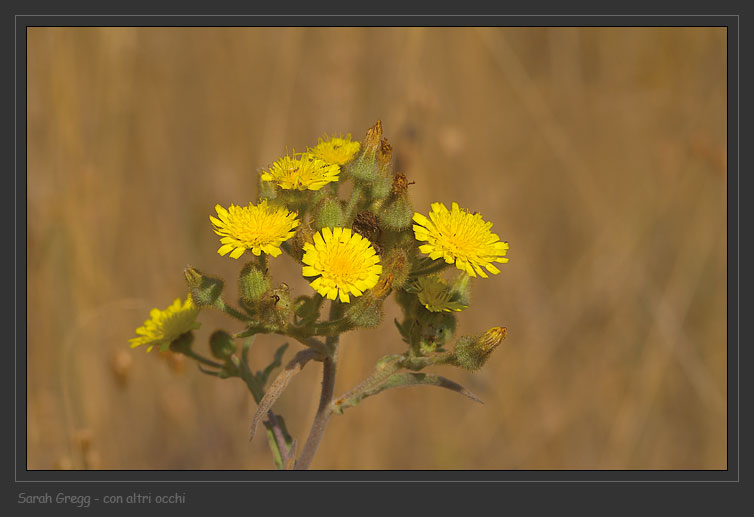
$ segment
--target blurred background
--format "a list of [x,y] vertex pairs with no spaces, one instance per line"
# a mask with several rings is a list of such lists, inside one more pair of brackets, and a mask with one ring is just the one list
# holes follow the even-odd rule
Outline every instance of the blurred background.
[[[485,401],[483,406],[449,391],[424,386],[387,391],[332,419],[312,467],[320,469],[726,469],[726,458],[726,31],[718,28],[28,28],[28,434],[28,469],[267,469],[273,466],[264,437],[248,443],[248,428],[255,406],[241,380],[208,377],[180,358],[128,349],[128,340],[153,307],[163,308],[186,293],[182,271],[187,264],[225,278],[231,301],[241,263],[221,256],[208,219],[215,204],[246,204],[257,195],[257,174],[289,149],[303,150],[325,134],[350,133],[358,140],[380,118],[401,170],[407,174],[416,210],[427,214],[431,202],[457,203],[481,214],[511,247],[501,275],[475,281],[472,309],[459,313],[459,337],[502,324],[509,336],[477,375],[443,366],[433,370],[465,385]],[[392,321],[399,311],[391,300],[382,327],[344,335],[336,391],[344,393],[368,375],[378,357],[405,350]],[[309,364],[274,407],[303,446],[319,396],[321,365]],[[271,272],[299,294],[311,292],[293,261],[284,256],[272,261]],[[239,330],[235,320],[204,310],[195,346],[206,352],[208,336],[217,328]],[[262,335],[251,350],[253,366],[264,367],[284,338]],[[284,360],[301,347],[293,342]]]

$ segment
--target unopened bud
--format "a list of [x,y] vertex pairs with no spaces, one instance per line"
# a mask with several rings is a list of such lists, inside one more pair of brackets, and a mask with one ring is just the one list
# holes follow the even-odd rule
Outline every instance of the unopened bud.
[[458,341],[455,348],[455,354],[458,365],[466,369],[473,371],[479,370],[486,362],[489,358],[494,349],[498,347],[506,337],[507,331],[506,327],[493,327],[480,336],[476,337],[465,336]]
[[407,280],[410,270],[408,256],[407,252],[401,248],[393,248],[387,255],[382,262],[383,264],[383,275],[389,273],[392,277],[392,288],[397,289],[403,287]]
[[270,283],[268,278],[265,273],[253,262],[249,262],[242,268],[239,279],[239,291],[241,299],[249,304],[253,304],[259,300],[262,296],[270,287]]
[[391,177],[390,193],[383,205],[380,214],[380,222],[388,229],[398,231],[406,229],[411,226],[414,212],[413,206],[407,195],[408,186],[410,183],[402,172],[398,172]]
[[315,210],[315,226],[317,230],[319,230],[325,227],[334,228],[343,226],[343,208],[339,200],[327,197],[320,202]]
[[260,299],[259,306],[260,317],[264,320],[274,324],[284,324],[291,317],[293,310],[293,304],[290,298],[289,288],[287,284],[281,282],[280,286],[269,291]]
[[367,130],[362,149],[363,149],[359,159],[354,162],[351,169],[351,174],[355,180],[366,183],[373,183],[379,176],[379,171],[376,159],[376,156],[381,147],[382,129],[382,123],[378,120],[374,126]]
[[216,358],[224,360],[230,357],[236,351],[236,346],[231,335],[224,331],[218,330],[211,335],[210,340],[210,346],[212,355]]
[[414,210],[412,203],[406,195],[398,196],[391,196],[385,204],[384,204],[380,213],[380,221],[386,229],[398,231],[411,227]]
[[346,311],[346,316],[350,321],[354,325],[358,327],[371,328],[377,327],[382,319],[382,299],[375,296],[373,292],[374,288],[358,298]]
[[190,266],[184,270],[184,274],[193,303],[198,307],[208,306],[212,306],[221,295],[223,288],[223,280],[203,275],[200,271]]

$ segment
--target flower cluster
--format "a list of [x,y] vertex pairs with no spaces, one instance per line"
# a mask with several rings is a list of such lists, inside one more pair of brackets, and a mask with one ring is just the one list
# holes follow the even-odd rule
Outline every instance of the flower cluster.
[[[190,294],[183,304],[179,299],[165,310],[153,309],[130,346],[170,348],[216,369],[203,371],[222,378],[241,376],[259,404],[264,396],[264,379],[280,362],[279,354],[268,367],[254,374],[241,364],[247,360],[248,345],[244,345],[242,360],[237,357],[236,339],[262,334],[283,334],[310,348],[312,356],[297,355],[299,363],[308,357],[334,362],[337,336],[352,329],[376,327],[383,319],[383,304],[391,293],[402,310],[404,319],[395,321],[401,336],[408,346],[404,354],[387,356],[378,366],[375,375],[337,401],[331,410],[338,412],[387,387],[421,383],[453,388],[457,384],[432,376],[398,375],[400,369],[419,370],[432,364],[449,364],[472,370],[480,368],[508,333],[504,327],[495,327],[486,333],[458,339],[453,350],[445,348],[456,332],[456,314],[470,307],[471,280],[501,273],[496,264],[507,263],[508,243],[491,231],[492,223],[452,201],[449,209],[441,202],[432,203],[427,215],[415,211],[408,192],[411,184],[404,172],[394,170],[391,145],[383,135],[379,120],[360,142],[351,140],[351,135],[324,137],[304,152],[280,157],[258,175],[260,197],[247,205],[215,205],[215,215],[208,215],[211,228],[219,238],[218,255],[237,259],[246,258],[238,279],[238,309],[227,303],[223,297],[225,283],[190,266],[184,272]],[[202,308],[219,309],[242,323],[245,328],[233,334],[217,330],[210,340],[212,355],[222,363],[204,358],[191,347],[197,316]],[[273,281],[267,261],[284,253],[297,263],[311,290],[296,296],[287,284]],[[286,444],[277,440],[284,432],[271,442],[279,468],[286,463]],[[319,314],[326,299],[330,304],[329,319]],[[347,196],[341,197],[341,184],[351,182]]]

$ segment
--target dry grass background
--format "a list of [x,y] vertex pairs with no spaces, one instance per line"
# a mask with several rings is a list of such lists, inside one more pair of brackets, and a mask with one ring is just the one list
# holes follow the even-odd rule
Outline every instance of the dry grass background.
[[[31,28],[28,32],[28,468],[181,469],[264,469],[272,467],[265,440],[246,441],[253,402],[240,381],[207,378],[190,365],[128,348],[127,341],[153,306],[163,307],[185,292],[182,269],[188,264],[225,277],[233,291],[239,263],[217,255],[218,242],[207,221],[215,204],[244,204],[256,196],[256,174],[290,147],[301,150],[325,133],[350,132],[359,139],[379,117],[409,179],[417,210],[426,212],[432,201],[452,202],[481,212],[511,247],[502,275],[475,282],[475,306],[459,315],[459,335],[507,325],[509,337],[479,374],[436,368],[484,398],[483,406],[444,390],[416,387],[386,392],[333,419],[312,467],[328,469],[726,469],[726,33],[718,28],[267,28]],[[393,306],[380,329],[349,334],[344,340],[336,392],[344,392],[366,376],[377,357],[404,349],[392,324]],[[302,444],[316,409],[321,366],[310,365],[275,406]],[[272,272],[299,292],[309,292],[293,262],[281,257],[273,262]],[[202,348],[213,329],[234,324],[220,314],[204,312],[197,342]],[[251,357],[259,366],[281,342],[280,336],[258,338]]]

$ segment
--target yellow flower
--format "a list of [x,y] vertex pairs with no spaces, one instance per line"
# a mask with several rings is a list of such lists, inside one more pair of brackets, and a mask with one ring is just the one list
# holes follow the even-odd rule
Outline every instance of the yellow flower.
[[274,257],[281,255],[280,244],[295,234],[294,228],[301,222],[296,218],[297,212],[290,212],[286,209],[269,206],[266,199],[256,206],[249,202],[249,207],[242,207],[231,204],[227,210],[219,205],[215,206],[219,219],[210,215],[210,220],[216,234],[222,237],[220,241],[222,245],[217,252],[223,256],[230,252],[230,257],[237,259],[249,248],[254,255],[258,256],[263,252]]
[[320,138],[316,147],[308,149],[310,154],[329,163],[341,165],[345,164],[352,160],[358,152],[361,144],[357,141],[351,141],[351,136],[349,133],[345,138],[341,137]]
[[286,155],[272,164],[270,169],[261,175],[261,180],[273,182],[283,189],[290,190],[318,190],[328,183],[338,181],[340,170],[340,165],[326,162],[307,153],[303,153],[298,158]]
[[304,253],[302,260],[304,264],[302,274],[307,277],[321,275],[309,284],[322,295],[333,301],[338,295],[341,302],[350,303],[349,293],[359,297],[365,291],[375,286],[382,271],[382,267],[379,263],[379,258],[369,240],[356,233],[352,233],[351,229],[338,227],[331,229],[326,227],[313,235],[313,243],[305,243],[303,247]]
[[180,299],[176,299],[170,306],[163,310],[155,308],[150,311],[150,319],[146,320],[142,326],[136,329],[137,337],[129,339],[131,348],[148,344],[147,353],[155,346],[166,348],[177,338],[188,331],[199,328],[200,324],[195,321],[200,309],[193,304],[189,295],[182,305]]
[[442,312],[461,311],[469,306],[453,299],[458,297],[452,291],[450,287],[444,279],[437,275],[420,276],[411,286],[412,290],[416,292],[419,300],[425,308],[432,312]]
[[494,275],[500,272],[492,263],[507,263],[509,258],[504,258],[509,247],[507,242],[500,241],[498,235],[490,232],[492,222],[485,222],[480,214],[460,209],[457,203],[453,202],[451,212],[443,203],[433,203],[429,218],[415,212],[413,219],[417,224],[412,225],[417,240],[428,242],[418,248],[421,252],[429,255],[432,260],[442,258],[449,264],[455,263],[456,267],[474,277],[478,274],[487,279],[487,274],[482,270],[482,266]]

